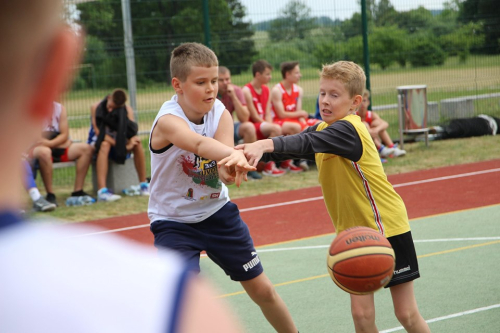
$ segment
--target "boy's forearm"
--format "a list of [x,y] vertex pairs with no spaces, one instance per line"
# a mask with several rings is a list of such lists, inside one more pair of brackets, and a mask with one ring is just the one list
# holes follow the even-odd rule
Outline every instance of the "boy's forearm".
[[196,150],[194,153],[204,158],[219,161],[224,158],[230,155],[234,152],[234,148],[228,146],[221,142],[211,138],[205,137],[200,142]]

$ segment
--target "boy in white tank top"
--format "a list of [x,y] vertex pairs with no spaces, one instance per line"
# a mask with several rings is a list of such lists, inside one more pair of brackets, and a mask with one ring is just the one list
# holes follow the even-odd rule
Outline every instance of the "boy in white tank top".
[[9,143],[3,146],[0,172],[0,332],[18,333],[31,332],[118,332],[122,333],[241,332],[228,312],[216,299],[214,291],[187,271],[185,262],[174,252],[159,253],[121,238],[106,235],[78,237],[93,231],[83,227],[60,225],[53,223],[29,223],[18,214],[23,205],[22,168],[21,156],[40,136],[43,122],[52,112],[54,102],[67,85],[69,76],[74,73],[82,43],[76,34],[64,27],[61,0],[18,0],[14,1],[0,1],[0,30],[10,32],[0,39],[0,49],[9,51],[0,53],[0,123],[4,126],[0,134],[1,141]]
[[[176,92],[172,99],[163,104],[152,126],[150,137],[151,169],[150,198],[148,212],[156,246],[180,251],[195,271],[199,271],[200,252],[204,250],[234,281],[239,281],[249,295],[260,307],[270,324],[279,332],[298,332],[286,306],[265,274],[245,223],[241,220],[237,206],[230,202],[226,185],[234,182],[239,186],[246,177],[247,172],[255,170],[247,161],[243,153],[234,149],[232,117],[221,102],[216,99],[218,90],[218,61],[216,55],[205,46],[195,43],[185,43],[173,50],[170,62],[172,85]],[[231,168],[217,168],[217,161],[227,158],[234,164]]]

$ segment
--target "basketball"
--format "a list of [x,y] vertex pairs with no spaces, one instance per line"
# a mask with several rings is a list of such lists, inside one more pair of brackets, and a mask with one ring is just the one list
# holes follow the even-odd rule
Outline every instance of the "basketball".
[[373,229],[366,227],[354,227],[345,230],[338,234],[331,244],[329,250],[327,258],[327,265],[330,276],[337,286],[349,293],[359,295],[372,293],[388,284],[392,277],[395,265],[395,254],[389,241],[380,233]]

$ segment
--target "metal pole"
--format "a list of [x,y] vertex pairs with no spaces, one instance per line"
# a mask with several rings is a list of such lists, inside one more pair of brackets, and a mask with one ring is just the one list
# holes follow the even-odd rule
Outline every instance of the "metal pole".
[[137,91],[136,80],[135,57],[133,43],[133,38],[131,18],[130,0],[121,0],[122,8],[123,23],[124,33],[124,47],[126,60],[127,82],[129,95],[130,105],[134,111],[134,115],[137,122],[138,119],[136,97]]
[[203,0],[203,12],[204,24],[205,44],[208,48],[211,48],[211,41],[210,28],[209,15],[209,11],[208,0]]
[[[368,28],[367,15],[366,0],[361,0],[361,6],[362,26],[363,48],[364,63],[366,79],[366,89],[371,90],[370,75],[369,49],[368,44]],[[371,101],[371,93],[370,95],[370,105],[369,109],[372,110]]]

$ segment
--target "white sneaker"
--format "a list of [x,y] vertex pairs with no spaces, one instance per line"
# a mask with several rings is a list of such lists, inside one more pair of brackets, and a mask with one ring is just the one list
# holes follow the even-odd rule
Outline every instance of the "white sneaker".
[[406,155],[406,151],[398,148],[397,147],[393,149],[395,150],[394,151],[392,155],[394,157],[401,157]]
[[382,146],[382,148],[379,152],[380,157],[388,157],[393,154],[394,154],[395,148],[391,148],[384,146]]
[[99,190],[98,193],[97,198],[98,196],[98,201],[102,201],[111,202],[121,199],[121,196],[119,195],[114,194],[111,192],[106,188],[103,188]]

